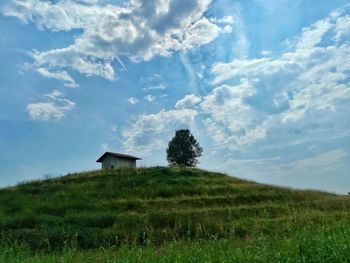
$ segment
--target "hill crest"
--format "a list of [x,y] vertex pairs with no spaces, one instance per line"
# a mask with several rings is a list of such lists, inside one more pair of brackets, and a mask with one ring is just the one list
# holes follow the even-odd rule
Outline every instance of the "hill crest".
[[80,248],[91,248],[106,245],[131,244],[149,242],[156,245],[170,240],[195,239],[204,240],[235,237],[244,238],[274,227],[276,232],[290,230],[315,218],[321,223],[339,217],[349,220],[350,199],[332,194],[315,191],[301,191],[260,184],[194,168],[177,168],[153,167],[149,168],[105,170],[70,174],[62,177],[31,182],[0,190],[0,228],[3,236],[10,242],[23,242],[36,249],[48,248],[49,245],[57,248],[64,247],[67,242],[75,242]]

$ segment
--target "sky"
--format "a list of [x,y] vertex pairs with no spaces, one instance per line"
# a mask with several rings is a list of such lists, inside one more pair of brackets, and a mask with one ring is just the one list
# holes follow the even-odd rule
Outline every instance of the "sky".
[[199,167],[259,182],[305,189],[317,189],[343,194],[350,192],[350,8],[347,0],[185,0],[7,0],[0,3],[0,188],[29,180],[101,168],[96,160],[105,150],[135,155],[142,158],[139,166],[167,165],[165,148],[177,129],[189,128],[204,149]]

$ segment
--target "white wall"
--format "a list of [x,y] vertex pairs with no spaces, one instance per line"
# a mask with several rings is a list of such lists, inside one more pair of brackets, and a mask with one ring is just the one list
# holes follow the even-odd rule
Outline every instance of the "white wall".
[[136,166],[136,160],[130,159],[126,159],[112,156],[108,155],[103,160],[102,165],[102,169],[111,168],[119,168],[123,167],[130,168],[135,168]]

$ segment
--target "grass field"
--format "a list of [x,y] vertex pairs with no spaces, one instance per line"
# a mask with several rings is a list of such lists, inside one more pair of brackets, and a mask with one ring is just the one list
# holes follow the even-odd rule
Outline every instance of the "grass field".
[[63,177],[26,183],[13,187],[0,190],[0,262],[350,262],[350,197],[315,191],[301,191],[259,184],[197,169],[156,167],[152,168],[109,170],[72,174]]
[[173,241],[158,247],[150,245],[140,246],[127,246],[100,248],[89,250],[79,250],[72,248],[67,248],[62,251],[48,253],[38,252],[34,253],[27,248],[22,246],[3,247],[0,253],[0,262],[36,263],[65,262],[89,263],[98,262],[193,262],[259,262],[263,263],[284,262],[296,263],[301,262],[327,263],[332,262],[343,263],[350,262],[350,234],[349,227],[340,224],[330,227],[314,228],[309,226],[288,236],[275,236],[261,235],[247,239],[236,239],[212,241]]

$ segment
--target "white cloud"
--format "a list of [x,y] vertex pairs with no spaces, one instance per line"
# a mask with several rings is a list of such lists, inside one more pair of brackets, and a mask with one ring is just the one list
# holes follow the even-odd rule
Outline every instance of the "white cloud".
[[316,156],[299,160],[286,165],[290,167],[291,167],[295,170],[304,171],[302,170],[308,171],[316,169],[327,169],[334,168],[334,166],[344,165],[345,164],[344,159],[348,154],[342,149],[338,149],[323,153]]
[[[236,3],[232,5],[232,9],[233,15],[235,19],[234,19],[232,27],[234,27],[233,34],[234,38],[233,47],[233,52],[235,57],[241,59],[247,57],[249,52],[250,46],[250,42],[246,33],[245,27],[244,20],[242,16],[241,5],[238,3]],[[229,32],[231,31],[230,29]]]
[[185,38],[182,44],[182,48],[185,49],[190,49],[196,46],[209,43],[210,42],[218,36],[220,32],[220,28],[205,18],[203,18],[195,23],[191,26],[189,28],[187,32],[186,33]]
[[201,64],[198,73],[197,71],[197,76],[199,79],[203,79],[204,77],[205,72],[206,68],[207,67],[203,64]]
[[64,112],[60,109],[52,102],[42,102],[40,103],[35,103],[27,105],[27,110],[31,118],[35,120],[45,120],[56,119],[60,119],[65,116]]
[[198,104],[200,101],[201,103],[201,97],[199,97],[193,94],[189,94],[191,95],[186,95],[183,99],[179,100],[175,105],[175,108],[178,109],[191,108]]
[[226,33],[231,33],[232,31],[232,27],[235,22],[236,22],[234,18],[235,17],[228,15],[230,16],[225,16],[221,18],[210,18],[209,21],[215,24],[217,24],[222,25],[221,32]]
[[267,56],[271,54],[273,52],[266,50],[262,50],[261,53],[263,56]]
[[45,102],[32,103],[27,105],[27,111],[31,119],[36,120],[42,120],[46,121],[54,119],[59,120],[66,116],[66,112],[67,112],[75,108],[75,103],[71,101],[64,98],[64,94],[59,91],[55,90],[50,93],[43,95],[49,100]]
[[197,111],[190,109],[183,109],[179,110],[168,110],[170,111],[162,110],[155,114],[150,114],[140,115],[135,122],[122,132],[124,139],[124,146],[128,152],[141,154],[144,155],[149,155],[153,150],[165,149],[166,144],[172,136],[174,131],[184,125],[188,126],[192,124],[197,114]]
[[112,125],[111,124],[110,129],[112,132],[116,132],[117,130],[117,126],[116,125]]
[[350,16],[348,15],[337,18],[336,27],[335,29],[336,33],[336,34],[334,37],[334,39],[338,42],[343,38],[348,37],[349,39],[350,35]]
[[[294,70],[300,69],[300,64],[298,60],[293,61],[293,57],[295,55],[294,59],[302,59],[304,55],[302,51],[298,53],[286,53],[279,58],[274,59],[265,57],[263,58],[241,59],[235,59],[228,63],[223,63],[219,62],[214,64],[211,71],[214,76],[213,84],[216,85],[233,78],[238,77],[246,79],[248,78],[255,81],[259,76],[264,75],[269,76],[278,74],[280,70],[290,71],[290,74]],[[305,61],[309,58],[304,58]]]
[[153,75],[148,77],[141,77],[140,82],[141,84],[154,85],[159,84],[162,80],[162,76],[159,74],[157,73]]
[[[330,16],[304,29],[302,35],[292,51],[283,54],[276,58],[235,59],[228,63],[215,63],[212,68],[212,73],[215,77],[212,84],[221,86],[216,87],[211,94],[203,98],[201,106],[207,114],[205,122],[208,130],[215,141],[227,148],[241,150],[268,137],[270,132],[287,134],[292,127],[305,127],[309,123],[317,123],[322,126],[340,129],[336,132],[330,128],[316,131],[312,135],[304,131],[305,136],[310,140],[316,137],[328,136],[332,133],[343,137],[347,124],[341,125],[335,121],[343,117],[345,111],[349,114],[350,90],[348,72],[350,68],[350,45],[349,40],[338,41],[334,42],[337,38],[340,20],[346,24],[348,19],[342,19],[341,13],[332,12]],[[226,81],[239,84],[222,85]],[[289,139],[287,135],[283,144],[288,144]],[[299,138],[297,139],[302,141],[307,138]]]
[[35,61],[35,65],[39,67],[56,68],[71,68],[87,76],[97,75],[105,78],[109,80],[114,80],[114,71],[108,59],[108,57],[102,58],[103,63],[98,61],[101,60],[101,57],[87,54],[79,47],[72,45],[66,48],[52,50],[45,52],[40,52],[36,51],[32,52],[32,56]]
[[298,49],[309,49],[314,47],[321,42],[322,39],[325,33],[332,28],[332,24],[330,20],[330,18],[326,18],[317,22],[311,26],[303,29],[303,33],[296,47]]
[[235,20],[233,16],[225,16],[221,18],[211,18],[210,21],[217,24],[226,24],[230,25],[234,24]]
[[165,84],[162,76],[158,74],[154,74],[154,75],[147,77],[142,77],[140,80],[140,84],[144,86],[142,89],[145,92],[158,92],[166,89],[167,88],[166,84]]
[[75,83],[75,82],[69,74],[65,71],[51,72],[49,71],[45,68],[38,68],[37,71],[43,76],[47,78],[51,78],[60,80],[64,81],[64,86],[68,87],[75,88],[79,87],[79,85]]
[[[254,180],[273,182],[279,184],[286,184],[290,186],[308,188],[325,188],[325,186],[320,184],[320,181],[324,180],[332,182],[332,178],[335,173],[344,172],[346,177],[349,166],[347,160],[349,153],[340,148],[315,154],[316,153],[307,152],[307,157],[300,157],[299,155],[297,160],[286,160],[278,156],[269,158],[251,159],[235,159],[230,157],[225,160],[214,168],[215,170],[226,171],[232,171],[232,167],[236,167],[233,173]],[[343,193],[347,190],[345,186]],[[320,180],[315,178],[323,178]]]
[[186,72],[188,78],[189,86],[189,87],[194,90],[195,89],[197,85],[196,86],[197,75],[194,69],[190,60],[189,59],[187,54],[181,53],[180,56],[180,60]]
[[203,117],[203,122],[213,140],[224,148],[228,148],[235,151],[245,145],[250,145],[256,141],[265,137],[269,126],[274,122],[271,118],[267,118],[264,114],[260,115],[257,109],[245,102],[245,98],[252,96],[256,93],[253,84],[245,82],[240,85],[234,86],[223,85],[214,89],[211,93],[204,97],[199,106]]
[[128,103],[132,105],[136,104],[140,101],[136,98],[134,97],[129,97],[127,100]]
[[100,146],[103,151],[107,151],[109,147],[110,146],[106,143],[102,143],[101,146]]
[[166,85],[162,83],[154,86],[150,86],[142,88],[143,91],[146,92],[157,90],[164,90],[166,89]]
[[[212,139],[216,148],[232,151],[247,152],[258,144],[260,150],[269,147],[274,147],[279,144],[286,146],[300,144],[320,138],[338,138],[350,135],[348,116],[350,112],[350,89],[349,82],[350,56],[350,40],[337,42],[331,40],[337,34],[336,25],[341,15],[336,18],[333,13],[329,18],[323,19],[330,25],[317,22],[309,28],[304,29],[299,41],[295,44],[293,49],[275,58],[249,58],[235,59],[228,63],[215,63],[210,71],[214,74],[213,89],[208,95],[200,97],[189,95],[178,101],[175,106],[178,111],[193,107],[196,112],[196,123],[205,127],[204,133]],[[142,133],[142,140],[153,140],[146,133]]]
[[328,47],[321,49],[314,49],[310,55],[309,62],[313,60],[318,63],[316,64],[312,63],[305,71],[300,73],[294,84],[296,86],[293,99],[289,100],[289,104],[290,108],[283,115],[283,122],[295,121],[301,118],[309,111],[317,110],[324,111],[336,111],[337,104],[350,99],[350,92],[349,85],[342,82],[348,78],[347,71],[350,67],[350,62],[347,60],[350,59],[350,49],[349,45],[345,44],[338,47]]
[[227,25],[223,28],[222,28],[221,32],[227,33],[231,33],[232,31],[232,26],[228,25]]
[[148,94],[150,95],[147,95],[144,97],[146,101],[150,102],[151,103],[155,101],[156,99],[156,97],[152,95]]
[[97,1],[81,1],[65,0],[51,1],[29,0],[11,0],[3,10],[4,15],[16,17],[27,23],[32,21],[39,29],[55,31],[69,31],[75,29],[81,30],[81,34],[76,36],[73,44],[66,47],[45,51],[34,51],[32,55],[37,67],[44,67],[48,70],[71,68],[87,76],[96,75],[111,80],[115,79],[115,73],[111,63],[123,56],[134,61],[147,60],[151,59],[155,56],[169,56],[176,51],[189,49],[209,43],[218,36],[220,29],[216,24],[212,23],[204,17],[204,13],[208,8],[211,0],[188,0],[185,5],[182,0],[164,1],[150,1],[132,0],[124,5],[106,4],[101,4]]

